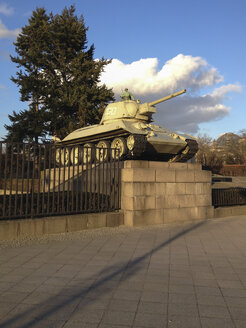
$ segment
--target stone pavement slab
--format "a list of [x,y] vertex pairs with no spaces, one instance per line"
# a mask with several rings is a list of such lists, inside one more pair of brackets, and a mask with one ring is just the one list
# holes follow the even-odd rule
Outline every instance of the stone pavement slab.
[[16,241],[0,243],[0,328],[50,327],[56,328],[127,328],[131,327],[142,328],[237,328],[246,327],[246,216],[241,216],[175,225],[162,225],[133,228],[129,227],[105,228],[66,234],[52,235]]

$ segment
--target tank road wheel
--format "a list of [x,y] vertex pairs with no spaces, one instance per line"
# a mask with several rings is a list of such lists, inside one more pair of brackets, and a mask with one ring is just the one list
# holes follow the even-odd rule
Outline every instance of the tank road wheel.
[[146,148],[146,139],[144,135],[130,135],[127,139],[127,148],[129,149],[131,157],[134,158],[139,158]]
[[127,139],[127,147],[131,152],[133,149],[135,144],[135,140],[134,135],[130,135]]
[[58,166],[67,166],[69,164],[70,160],[69,156],[70,154],[70,149],[65,147],[66,148],[57,148],[56,153],[56,162]]
[[100,162],[102,162],[108,160],[109,156],[109,153],[110,145],[108,141],[102,140],[101,142],[100,140],[96,146],[96,159]]
[[91,143],[86,143],[85,145],[84,143],[83,150],[83,157],[82,155],[83,160],[83,164],[90,163],[93,161],[95,156],[94,155],[94,145]]
[[127,149],[126,142],[124,138],[119,137],[114,139],[113,140],[111,144],[111,154],[112,158],[118,160],[118,159],[122,159],[123,156],[127,153]]
[[71,163],[74,165],[80,164],[81,162],[81,149],[79,147],[75,147],[71,149],[70,158]]

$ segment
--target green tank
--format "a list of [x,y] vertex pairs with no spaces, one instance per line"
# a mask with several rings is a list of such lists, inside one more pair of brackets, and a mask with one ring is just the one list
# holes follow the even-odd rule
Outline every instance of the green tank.
[[[99,160],[105,160],[110,157],[124,159],[146,159],[176,162],[185,162],[193,157],[198,149],[197,141],[193,137],[183,134],[178,134],[164,127],[152,123],[152,116],[156,111],[155,105],[182,94],[187,90],[183,90],[152,102],[141,104],[139,100],[125,100],[118,102],[110,103],[106,108],[99,124],[78,129],[66,136],[63,140],[59,142],[59,145],[70,146],[78,145],[83,146],[86,150],[87,160],[92,161],[94,155]],[[77,155],[71,154],[66,153],[66,162],[69,162],[69,156],[72,162],[77,161]],[[92,150],[95,146],[95,153]]]

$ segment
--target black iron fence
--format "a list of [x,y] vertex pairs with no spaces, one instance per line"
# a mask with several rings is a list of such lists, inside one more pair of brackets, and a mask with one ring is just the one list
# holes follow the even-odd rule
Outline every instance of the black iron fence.
[[215,207],[225,206],[246,205],[246,188],[240,188],[236,187],[238,188],[230,188],[212,189],[212,205]]
[[76,146],[59,146],[52,144],[40,144],[6,143],[0,142],[0,219],[22,218],[48,216],[68,214],[110,211],[120,209],[120,163],[117,149],[113,149]]

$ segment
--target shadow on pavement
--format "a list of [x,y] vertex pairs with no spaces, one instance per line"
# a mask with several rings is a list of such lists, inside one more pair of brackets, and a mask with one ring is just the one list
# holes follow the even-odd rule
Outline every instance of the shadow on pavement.
[[[46,301],[37,304],[40,309],[39,314],[35,315],[35,311],[37,310],[37,305],[35,305],[29,309],[21,313],[16,315],[12,318],[4,320],[0,323],[0,328],[5,328],[13,326],[15,327],[22,328],[34,327],[44,320],[57,320],[49,318],[59,311],[65,310],[67,306],[68,306],[77,300],[78,304],[83,300],[83,305],[86,306],[86,302],[89,303],[91,302],[90,298],[84,299],[90,293],[100,291],[100,296],[104,293],[103,286],[108,282],[118,277],[119,277],[120,281],[125,281],[138,272],[141,267],[141,263],[151,255],[168,245],[179,238],[196,229],[205,224],[206,220],[192,225],[171,237],[143,255],[138,257],[133,260],[121,265],[118,269],[113,266],[105,269],[100,272],[94,277],[92,276],[90,280],[96,279],[101,276],[96,282],[81,289],[81,286],[76,286],[77,290],[69,296],[65,297],[65,300],[59,301],[59,295],[63,295],[65,294],[59,293],[55,296],[50,297],[49,307]],[[121,277],[122,273],[127,270],[127,273]],[[43,306],[45,309],[41,310]],[[54,302],[56,304],[50,304]],[[7,316],[9,316],[8,312]],[[59,320],[63,320],[56,318]]]

